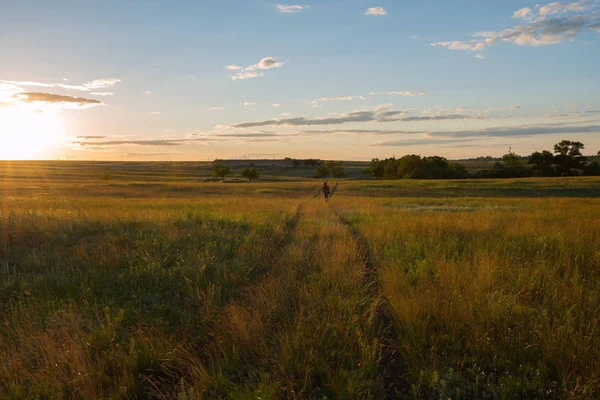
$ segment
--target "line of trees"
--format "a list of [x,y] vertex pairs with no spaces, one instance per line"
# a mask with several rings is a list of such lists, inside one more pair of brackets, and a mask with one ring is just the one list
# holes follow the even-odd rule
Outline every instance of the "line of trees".
[[[590,161],[580,152],[586,148],[583,142],[564,140],[554,145],[553,152],[547,150],[537,151],[526,157],[522,157],[512,152],[506,154],[502,157],[501,162],[496,163],[491,170],[479,171],[474,177],[496,178],[523,177],[537,176],[539,177],[566,176],[600,175],[600,165],[598,160]],[[600,150],[597,155],[600,159]]]
[[[366,171],[376,178],[385,179],[458,179],[471,177],[476,178],[505,178],[539,176],[563,176],[600,175],[600,150],[597,155],[598,159],[590,162],[581,152],[585,147],[583,143],[575,141],[563,140],[555,145],[553,153],[547,150],[534,152],[529,157],[522,157],[511,151],[496,162],[491,170],[484,170],[469,174],[463,165],[451,162],[444,158],[436,156],[428,157],[422,157],[418,155],[409,155],[399,158],[373,159]],[[486,161],[494,160],[490,157]]]
[[468,174],[464,166],[450,162],[445,158],[437,156],[427,157],[422,157],[418,155],[408,155],[398,159],[394,158],[382,159],[373,159],[370,164],[367,170],[371,175],[377,178],[390,179],[455,179],[466,178]]
[[290,162],[294,168],[302,167],[300,166],[309,167],[314,167],[318,165],[319,161],[320,160],[312,159],[293,159],[289,157],[287,157],[284,159]]
[[320,178],[332,177],[335,178],[342,178],[346,177],[346,173],[342,161],[327,161],[317,165],[316,171],[315,173],[315,177]]
[[[225,177],[232,174],[231,167],[224,164],[218,163],[212,166],[213,171],[212,176],[221,178],[222,183]],[[254,169],[246,168],[239,173],[243,178],[248,179],[249,182],[252,182],[252,180],[258,180],[260,176],[259,170]]]

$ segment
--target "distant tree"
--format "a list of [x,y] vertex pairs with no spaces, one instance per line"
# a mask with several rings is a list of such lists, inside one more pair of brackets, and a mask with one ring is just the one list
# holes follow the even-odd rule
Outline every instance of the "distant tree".
[[422,158],[418,155],[408,155],[403,157],[398,160],[397,174],[400,178],[409,179],[418,179],[422,178],[424,174],[422,170],[423,164]]
[[535,152],[530,155],[527,164],[532,166],[537,175],[544,176],[551,176],[556,174],[555,165],[555,156],[549,151],[545,150],[541,152]]
[[342,178],[346,176],[343,164],[341,161],[329,161],[325,163],[325,167],[326,167],[328,171],[330,176],[337,178]]
[[302,161],[305,166],[310,167],[316,167],[318,163],[318,161],[314,159],[306,159]]
[[296,168],[300,166],[301,165],[301,161],[297,159],[293,159],[292,162],[293,167]]
[[585,147],[583,143],[574,141],[564,140],[559,143],[555,144],[554,149],[556,165],[558,165],[560,172],[564,175],[570,175],[574,173],[574,170],[580,170],[584,169],[586,163],[586,159],[581,152]]
[[258,179],[260,175],[258,171],[256,169],[252,169],[246,168],[241,172],[241,176],[249,180],[249,182],[252,182],[252,180],[256,180]]
[[317,165],[316,172],[315,170],[316,177],[323,178],[328,177],[329,175],[329,171],[325,164],[324,163],[320,163],[322,164]]
[[384,169],[385,163],[384,161],[377,158],[373,158],[375,159],[372,159],[367,170],[373,177],[378,178],[383,178],[384,174]]
[[524,162],[522,157],[513,152],[509,152],[502,157],[502,161],[505,167],[508,168],[519,168],[524,166]]
[[224,181],[224,177],[231,174],[232,172],[230,167],[226,165],[221,163],[216,163],[218,164],[213,164],[212,168],[213,170],[213,174],[212,172],[213,177],[219,177],[222,179],[222,183]]
[[596,156],[599,158],[600,158],[600,151],[598,151]]

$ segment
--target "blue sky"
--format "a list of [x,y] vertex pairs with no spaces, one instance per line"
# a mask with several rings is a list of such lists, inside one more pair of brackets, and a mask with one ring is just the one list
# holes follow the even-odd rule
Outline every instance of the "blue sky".
[[419,2],[339,0],[297,2],[240,0],[166,1],[2,1],[0,21],[0,158],[22,157],[87,159],[172,160],[203,160],[221,157],[313,157],[337,159],[366,159],[412,153],[456,158],[504,154],[510,146],[520,154],[548,148],[561,139],[581,140],[590,155],[600,150],[600,51],[600,1],[539,3],[520,1],[429,1]]

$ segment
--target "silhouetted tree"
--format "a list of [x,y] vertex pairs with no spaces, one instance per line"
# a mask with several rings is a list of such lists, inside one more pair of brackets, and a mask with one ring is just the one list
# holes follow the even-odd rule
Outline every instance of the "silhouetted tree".
[[252,182],[253,179],[256,180],[258,179],[260,175],[258,171],[256,169],[252,169],[246,168],[241,172],[241,176],[249,180],[249,182]]
[[373,158],[375,159],[372,159],[367,170],[373,177],[378,178],[383,178],[384,174],[384,161],[377,158]]
[[502,161],[505,167],[508,168],[520,168],[524,166],[523,158],[520,156],[513,152],[509,152],[502,157]]
[[542,176],[552,176],[556,174],[555,163],[555,156],[549,151],[545,150],[541,152],[535,152],[530,155],[527,164],[532,166],[537,175]]
[[216,163],[218,164],[213,164],[212,168],[213,170],[213,177],[219,177],[222,179],[222,183],[224,181],[224,177],[231,174],[231,168],[221,163]]
[[585,147],[583,143],[574,141],[564,140],[554,146],[555,158],[556,164],[558,165],[560,172],[564,175],[570,175],[574,173],[574,170],[581,170],[585,167],[586,159],[581,152]]

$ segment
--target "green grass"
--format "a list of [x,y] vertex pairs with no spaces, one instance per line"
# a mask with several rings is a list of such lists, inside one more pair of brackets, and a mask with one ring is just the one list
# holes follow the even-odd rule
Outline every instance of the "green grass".
[[[54,170],[46,163],[3,163],[0,170],[0,399],[125,398],[264,398],[598,398],[600,390],[600,178],[576,178],[439,181],[339,181],[330,203],[323,203],[318,182],[300,177],[270,182],[224,184],[204,181],[193,173],[200,163],[137,165],[114,163],[64,163]],[[104,170],[111,170],[111,180],[102,180]]]

